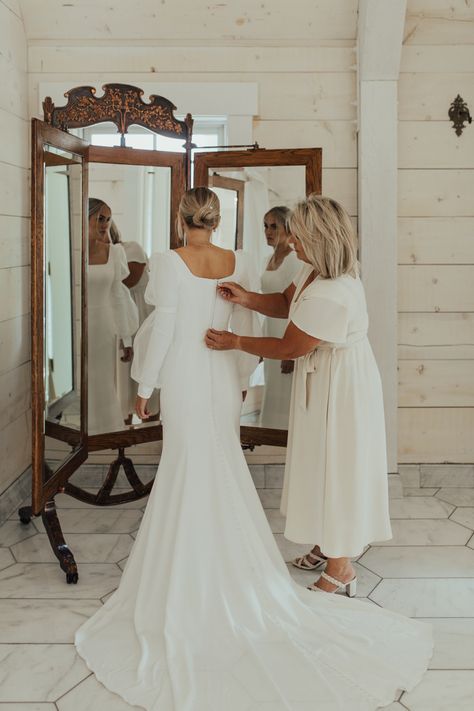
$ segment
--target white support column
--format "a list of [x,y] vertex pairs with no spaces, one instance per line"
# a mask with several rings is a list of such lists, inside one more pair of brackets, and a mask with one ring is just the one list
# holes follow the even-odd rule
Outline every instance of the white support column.
[[388,468],[390,474],[398,471],[397,440],[397,320],[397,126],[398,122],[397,89],[406,6],[406,0],[360,0],[358,31],[358,100],[359,114],[358,147],[358,189],[360,253],[362,276],[367,296],[370,322],[369,335],[381,373],[384,393],[387,434]]

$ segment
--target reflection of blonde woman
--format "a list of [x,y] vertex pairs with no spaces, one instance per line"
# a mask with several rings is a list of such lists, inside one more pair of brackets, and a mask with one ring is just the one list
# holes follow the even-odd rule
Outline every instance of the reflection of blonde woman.
[[[109,228],[110,239],[113,244],[120,245],[124,250],[130,273],[123,283],[127,286],[138,311],[139,326],[140,326],[154,308],[145,302],[145,292],[149,279],[148,257],[140,244],[134,241],[122,241],[121,234],[113,219]],[[117,387],[123,416],[127,423],[131,423],[137,392],[137,385],[130,375],[130,362],[121,360],[117,366]],[[155,393],[149,405],[151,411],[154,415],[159,409],[159,400],[158,393]]]
[[[266,262],[264,271],[261,277],[261,293],[281,293],[289,286],[300,269],[301,265],[290,243],[291,235],[287,226],[287,220],[291,213],[288,207],[282,206],[275,206],[264,215],[264,227],[267,244],[273,249],[273,253]],[[265,385],[260,417],[260,426],[283,429],[288,429],[290,399],[294,362],[291,360],[282,360],[264,359],[264,379]],[[264,336],[281,338],[286,330],[287,320],[267,317],[264,323]]]

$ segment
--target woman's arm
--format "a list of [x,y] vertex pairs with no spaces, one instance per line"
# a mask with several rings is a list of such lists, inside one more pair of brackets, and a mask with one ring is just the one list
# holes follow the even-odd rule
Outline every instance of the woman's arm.
[[133,262],[128,262],[128,267],[130,272],[128,276],[123,280],[124,285],[130,289],[136,285],[140,280],[146,267],[146,263],[140,263],[131,261]]
[[226,331],[217,331],[213,329],[208,330],[205,340],[207,346],[214,350],[225,350],[236,349],[251,354],[279,360],[291,360],[305,355],[314,350],[321,341],[309,335],[290,322],[282,339],[264,337],[260,338],[240,336]]
[[288,318],[290,304],[296,288],[292,282],[283,293],[263,294],[256,292],[247,291],[238,284],[231,282],[224,282],[219,284],[218,289],[220,295],[225,299],[267,316],[275,318]]

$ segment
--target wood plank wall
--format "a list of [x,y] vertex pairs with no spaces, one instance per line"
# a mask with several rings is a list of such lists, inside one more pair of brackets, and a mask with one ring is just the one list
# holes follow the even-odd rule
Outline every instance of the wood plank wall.
[[0,249],[0,495],[31,463],[31,443],[29,316],[30,306],[29,281],[30,277],[29,224],[29,113],[26,76],[27,68],[27,48],[24,27],[19,4],[16,0],[1,0],[0,5],[0,121]]
[[399,431],[399,461],[404,462],[474,462],[474,450],[474,124],[467,126],[461,137],[457,137],[448,118],[449,105],[459,92],[474,113],[474,3],[452,0],[449,4],[438,0],[409,0],[399,86]]

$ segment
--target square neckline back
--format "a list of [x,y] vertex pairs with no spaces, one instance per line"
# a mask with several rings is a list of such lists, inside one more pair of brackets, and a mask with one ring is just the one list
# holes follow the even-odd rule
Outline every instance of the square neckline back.
[[233,270],[230,274],[215,278],[211,277],[206,277],[200,276],[192,272],[190,268],[183,258],[174,250],[170,250],[171,253],[175,254],[184,267],[188,274],[197,279],[200,279],[205,281],[218,282],[223,280],[228,279],[235,275],[237,268],[237,256],[236,252],[233,252],[234,256],[234,266]]

